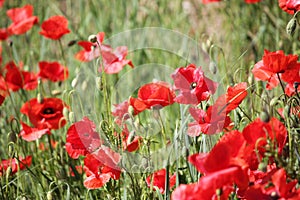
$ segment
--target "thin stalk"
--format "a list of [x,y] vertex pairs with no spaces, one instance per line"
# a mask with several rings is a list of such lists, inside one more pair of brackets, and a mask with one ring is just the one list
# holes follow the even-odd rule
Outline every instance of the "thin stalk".
[[282,90],[284,94],[285,102],[287,102],[287,98],[285,94],[285,90],[281,79],[279,75],[279,73],[276,73],[280,83]]

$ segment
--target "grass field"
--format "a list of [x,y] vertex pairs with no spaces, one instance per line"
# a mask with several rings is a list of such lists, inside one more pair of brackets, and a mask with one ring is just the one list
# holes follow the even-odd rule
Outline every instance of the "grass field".
[[0,192],[0,199],[171,199],[175,200],[218,199],[300,199],[299,139],[300,97],[297,90],[300,80],[298,12],[300,8],[298,1],[287,0],[235,1],[226,0],[204,4],[201,0],[169,1],[165,0],[155,1],[138,0],[122,1],[92,0],[18,1],[0,0]]

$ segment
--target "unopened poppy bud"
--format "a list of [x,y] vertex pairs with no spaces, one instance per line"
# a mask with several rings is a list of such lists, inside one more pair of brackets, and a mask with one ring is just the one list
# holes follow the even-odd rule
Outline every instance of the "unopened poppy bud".
[[[131,171],[134,172],[139,171],[139,166],[135,164],[133,164],[131,168]],[[143,169],[144,169],[144,168],[143,167]]]
[[217,64],[213,61],[211,61],[209,65],[209,69],[212,74],[216,74],[217,72]]
[[283,112],[284,117],[287,118],[290,116],[290,112],[291,108],[289,104],[285,106]]
[[75,123],[75,117],[74,112],[70,112],[69,115],[69,120],[72,124]]
[[66,45],[69,47],[70,47],[76,44],[77,40],[73,40],[69,41],[70,42]]
[[183,156],[188,157],[189,156],[189,152],[187,148],[185,147],[183,147],[182,150],[182,155],[185,155]]
[[297,25],[297,20],[294,16],[288,23],[286,27],[286,31],[288,35],[293,36],[295,32]]
[[265,172],[267,171],[267,164],[263,162],[261,162],[260,164],[259,162],[258,168],[260,171]]
[[13,157],[14,153],[14,146],[11,142],[8,146],[8,153],[9,157]]
[[249,85],[252,85],[254,82],[254,77],[255,76],[251,75],[248,77],[248,81]]
[[51,93],[53,96],[57,96],[61,94],[63,92],[60,90],[52,90]]
[[47,200],[52,200],[53,198],[52,193],[53,192],[49,191],[47,193]]
[[131,131],[127,139],[127,143],[129,144],[134,140],[135,132],[136,131],[132,131],[132,133]]
[[265,122],[265,123],[269,122],[270,118],[269,114],[265,111],[263,111],[260,113],[260,117],[261,121]]
[[17,140],[16,134],[12,132],[9,133],[9,138],[11,142],[15,143]]
[[102,78],[100,77],[96,77],[96,84],[98,89],[102,91],[103,89]]
[[272,106],[272,107],[277,105],[278,103],[278,97],[273,97],[275,98],[272,98],[270,102],[270,106]]
[[6,169],[6,179],[8,179],[12,171],[12,170],[11,166],[7,166],[9,167]]
[[81,87],[81,88],[84,92],[86,90],[88,85],[87,81],[83,81]]
[[64,107],[63,110],[63,115],[66,117],[70,116],[69,115],[69,109],[66,107]]
[[89,41],[93,43],[96,43],[97,41],[97,36],[95,35],[90,35],[88,38]]
[[78,77],[76,77],[72,80],[71,84],[72,88],[75,88],[78,82]]
[[37,96],[37,100],[39,104],[42,104],[43,102],[43,97],[40,92],[39,94],[38,92]]
[[148,167],[148,160],[146,158],[142,158],[140,168],[142,171],[146,168]]
[[221,196],[223,192],[222,193],[222,189],[218,189],[216,190],[216,194],[219,198]]

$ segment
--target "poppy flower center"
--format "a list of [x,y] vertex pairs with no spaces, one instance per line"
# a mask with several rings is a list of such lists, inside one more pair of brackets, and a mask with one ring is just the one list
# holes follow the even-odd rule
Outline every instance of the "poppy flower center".
[[47,108],[43,110],[43,114],[54,114],[55,113],[53,109],[51,108]]
[[190,88],[191,90],[197,87],[197,83],[196,82],[192,82],[190,86]]

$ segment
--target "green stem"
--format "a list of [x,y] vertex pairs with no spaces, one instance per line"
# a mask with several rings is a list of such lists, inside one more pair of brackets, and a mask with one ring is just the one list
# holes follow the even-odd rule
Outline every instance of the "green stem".
[[287,102],[287,98],[285,94],[285,90],[281,79],[279,75],[279,73],[276,73],[280,83],[282,89],[284,94],[285,102],[286,103]]

